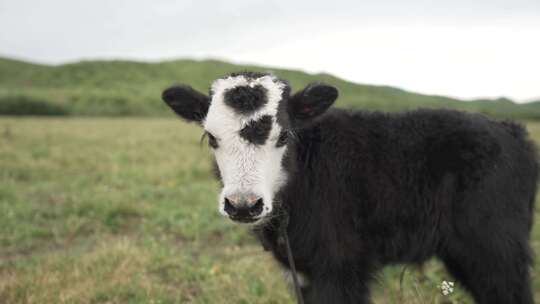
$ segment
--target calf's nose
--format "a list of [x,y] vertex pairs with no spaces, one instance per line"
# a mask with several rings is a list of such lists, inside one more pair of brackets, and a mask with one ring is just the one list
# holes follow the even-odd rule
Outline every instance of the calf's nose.
[[255,221],[257,216],[261,214],[263,210],[263,198],[251,194],[245,195],[236,195],[230,195],[224,198],[224,209],[231,219],[235,221],[244,222],[250,222]]

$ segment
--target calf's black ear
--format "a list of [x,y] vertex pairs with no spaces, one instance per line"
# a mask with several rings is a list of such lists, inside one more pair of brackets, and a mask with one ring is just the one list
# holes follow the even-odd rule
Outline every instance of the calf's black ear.
[[289,113],[293,119],[300,121],[308,120],[316,117],[324,113],[334,102],[338,96],[338,90],[334,87],[320,82],[318,83],[311,83],[302,90],[294,94],[290,99],[288,105],[288,109]]
[[165,103],[180,116],[187,121],[201,123],[206,116],[210,103],[210,98],[206,95],[195,90],[189,86],[185,85],[176,85],[178,86],[173,86],[163,91],[162,98]]

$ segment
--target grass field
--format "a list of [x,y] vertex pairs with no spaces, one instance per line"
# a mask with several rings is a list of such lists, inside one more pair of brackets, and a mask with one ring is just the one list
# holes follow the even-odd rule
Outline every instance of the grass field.
[[[218,215],[216,208],[217,184],[210,175],[209,153],[204,145],[199,145],[200,130],[173,119],[27,118],[0,118],[0,303],[294,303],[278,267],[247,232],[245,228],[231,223]],[[443,296],[438,287],[443,280],[452,281],[438,262],[432,261],[422,269],[406,268],[401,285],[402,265],[386,269],[373,284],[374,303],[471,303],[459,284],[452,295]],[[532,271],[536,299],[540,300],[540,265]],[[536,252],[540,252],[540,225],[536,225],[531,239]],[[540,142],[540,124],[530,124],[529,129]]]

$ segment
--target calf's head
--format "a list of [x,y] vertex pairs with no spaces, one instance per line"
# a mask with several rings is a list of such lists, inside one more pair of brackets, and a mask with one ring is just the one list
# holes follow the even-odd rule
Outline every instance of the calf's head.
[[313,83],[295,94],[291,95],[288,83],[270,74],[262,73],[243,72],[232,74],[216,80],[211,85],[209,97],[185,85],[179,85],[168,88],[162,94],[163,100],[183,119],[200,124],[203,128],[216,161],[223,187],[218,199],[220,213],[238,222],[260,224],[275,208],[276,196],[287,181],[289,164],[285,160],[287,155],[295,146],[294,140],[290,140],[294,130],[306,127],[318,116],[325,112],[334,102],[338,94],[334,87],[320,83]]

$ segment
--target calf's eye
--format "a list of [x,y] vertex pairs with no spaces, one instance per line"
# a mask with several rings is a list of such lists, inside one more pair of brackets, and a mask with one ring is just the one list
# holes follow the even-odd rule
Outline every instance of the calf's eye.
[[208,143],[211,148],[216,149],[217,149],[219,145],[218,144],[217,140],[212,134],[207,132],[208,138]]
[[288,132],[286,131],[281,131],[277,141],[276,143],[276,147],[281,147],[287,144],[288,138]]

